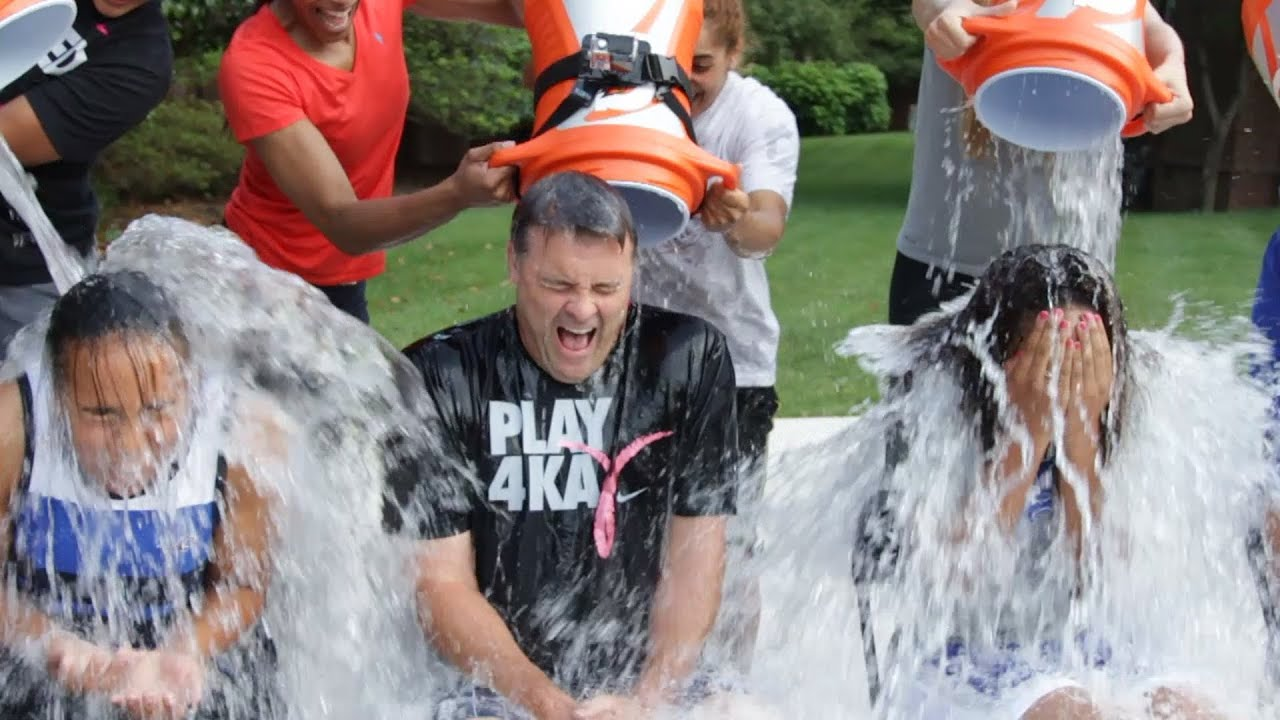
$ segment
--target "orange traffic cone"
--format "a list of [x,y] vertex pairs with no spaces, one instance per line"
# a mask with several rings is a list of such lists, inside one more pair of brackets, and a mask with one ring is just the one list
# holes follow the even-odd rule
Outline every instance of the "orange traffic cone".
[[1170,102],[1173,94],[1157,79],[1146,58],[1143,29],[1147,0],[1022,0],[1012,14],[1001,17],[968,17],[962,22],[966,30],[980,39],[966,54],[939,64],[961,84],[972,99],[978,119],[998,138],[1045,153],[1088,149],[1119,135],[1130,137],[1147,131],[1140,115],[1149,102]]
[[74,0],[0,0],[0,89],[4,88],[27,72],[71,27],[77,12]]
[[535,128],[532,140],[493,154],[491,166],[518,165],[521,191],[541,178],[557,172],[575,170],[595,175],[619,189],[633,212],[640,246],[657,244],[679,233],[701,204],[709,181],[718,176],[730,188],[737,186],[738,168],[698,147],[693,133],[687,74],[702,25],[702,0],[655,0],[625,3],[614,0],[525,0],[525,26],[532,44],[535,75]]
[[1280,103],[1280,52],[1276,44],[1277,36],[1280,32],[1280,5],[1270,0],[1244,0],[1242,7],[1242,19],[1248,50],[1258,70],[1266,83],[1273,99]]

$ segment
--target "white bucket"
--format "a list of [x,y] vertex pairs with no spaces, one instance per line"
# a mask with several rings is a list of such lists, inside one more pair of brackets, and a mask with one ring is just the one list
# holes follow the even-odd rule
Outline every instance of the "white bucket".
[[0,1],[0,89],[8,86],[37,64],[43,55],[72,27],[77,11],[74,0],[43,0],[31,4],[23,0],[14,0],[6,4]]
[[533,50],[535,75],[535,136],[525,143],[496,152],[490,161],[491,166],[519,165],[521,192],[543,177],[562,171],[583,171],[610,183],[622,195],[635,220],[638,246],[655,246],[679,234],[702,203],[709,183],[718,177],[728,189],[736,187],[740,169],[700,148],[692,139],[692,119],[684,88],[702,24],[702,0],[625,3],[614,0],[525,0],[523,7],[526,28]]
[[1067,152],[1094,148],[1120,134],[1127,121],[1124,101],[1110,86],[1082,73],[1056,68],[1018,68],[992,76],[980,86],[973,98],[975,113],[982,124],[998,137],[1011,143],[1042,152]]

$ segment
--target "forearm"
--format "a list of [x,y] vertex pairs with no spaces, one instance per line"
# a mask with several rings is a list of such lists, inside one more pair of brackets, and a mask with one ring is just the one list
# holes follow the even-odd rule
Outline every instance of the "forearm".
[[1022,441],[1011,442],[998,463],[991,467],[987,475],[988,486],[994,489],[999,499],[998,514],[999,525],[1004,533],[1011,533],[1017,528],[1026,507],[1027,497],[1035,481],[1041,461],[1047,451],[1048,441],[1042,438],[1031,438],[1031,453],[1024,457],[1024,445]]
[[1144,20],[1144,41],[1148,63],[1154,68],[1169,65],[1185,67],[1185,52],[1183,44],[1176,30],[1160,16],[1159,12],[1152,6],[1148,6]]
[[73,637],[71,633],[63,630],[46,614],[11,592],[0,592],[0,642],[9,647],[17,647],[35,645],[47,646],[51,643],[65,641]]
[[456,667],[473,676],[483,677],[492,688],[509,700],[529,710],[537,717],[548,716],[553,705],[568,701],[567,695],[552,682],[550,678],[523,653],[503,620],[483,595],[475,589],[456,583],[423,584],[419,592],[419,620],[425,632],[439,652]]
[[924,31],[948,6],[952,4],[953,0],[912,0],[912,13],[917,25],[921,31]]
[[316,223],[328,238],[342,251],[351,255],[358,255],[392,248],[412,241],[449,222],[465,208],[465,201],[454,180],[449,178],[434,186],[408,194],[369,200],[352,200],[328,212]]
[[724,235],[725,240],[736,254],[743,257],[758,257],[763,254],[771,253],[777,246],[781,239],[785,228],[785,219],[780,217],[775,212],[752,209],[746,212]]
[[177,636],[167,644],[167,649],[195,654],[206,660],[220,655],[232,647],[260,618],[265,604],[265,592],[251,587],[237,587],[214,593],[195,617],[189,630]]
[[724,568],[723,541],[718,552],[708,552],[690,562],[686,567],[674,569],[664,575],[656,592],[650,623],[651,633],[650,655],[635,689],[635,696],[646,706],[660,705],[666,699],[669,689],[687,679],[694,670],[704,644],[714,624],[720,608]]
[[[1097,461],[1100,451],[1098,439],[1085,433],[1081,432],[1067,439],[1067,461],[1074,470],[1078,478],[1084,480],[1087,494],[1089,516],[1094,523],[1101,517],[1104,498],[1103,488],[1097,466]],[[1081,530],[1083,525],[1082,517],[1085,506],[1081,503],[1074,486],[1064,482],[1062,487],[1064,499],[1068,509],[1068,529],[1074,532]]]
[[516,8],[516,0],[420,0],[410,8],[414,13],[431,19],[451,21],[471,21],[513,27],[523,27],[521,13]]

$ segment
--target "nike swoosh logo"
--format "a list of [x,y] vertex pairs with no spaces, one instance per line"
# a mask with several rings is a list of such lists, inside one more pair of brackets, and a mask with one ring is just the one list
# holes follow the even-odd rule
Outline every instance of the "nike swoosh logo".
[[618,495],[616,501],[618,504],[622,504],[647,491],[648,487],[632,493]]
[[654,101],[639,108],[631,109],[610,109],[594,110],[590,112],[585,116],[584,120],[588,122],[593,122],[610,119],[647,110],[655,105],[661,104],[657,101]]

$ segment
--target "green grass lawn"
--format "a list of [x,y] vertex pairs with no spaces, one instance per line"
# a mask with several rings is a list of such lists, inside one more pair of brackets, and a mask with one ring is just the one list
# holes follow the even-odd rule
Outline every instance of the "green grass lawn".
[[[910,181],[911,136],[896,134],[812,139],[804,141],[795,206],[784,242],[768,262],[775,308],[782,326],[779,386],[783,416],[842,414],[874,394],[874,384],[847,359],[835,357],[831,349],[852,326],[885,321],[888,281]],[[1280,211],[1213,214],[1134,214],[1127,217],[1118,260],[1118,281],[1134,328],[1162,327],[1171,316],[1174,296],[1181,294],[1191,315],[1210,312],[1246,313],[1267,239],[1280,224]],[[505,279],[505,236],[510,208],[469,212],[426,239],[392,252],[387,274],[371,284],[370,301],[375,326],[399,346],[439,328],[497,309],[511,301],[513,291]]]

